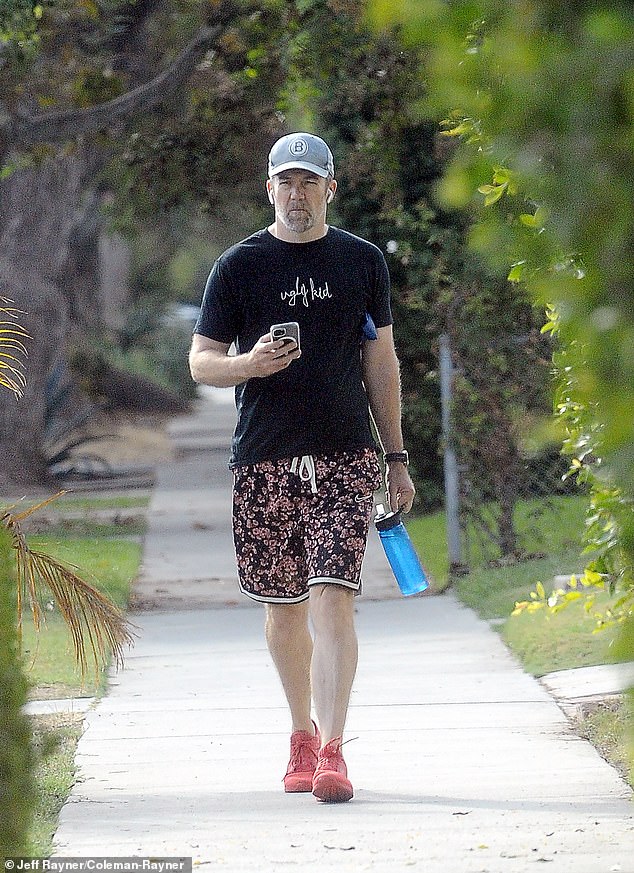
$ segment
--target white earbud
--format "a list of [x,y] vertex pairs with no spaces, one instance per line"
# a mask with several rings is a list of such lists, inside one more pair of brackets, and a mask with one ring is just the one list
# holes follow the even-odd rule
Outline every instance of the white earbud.
[[328,190],[326,200],[327,203],[330,203],[333,199],[333,195],[334,197],[332,190]]

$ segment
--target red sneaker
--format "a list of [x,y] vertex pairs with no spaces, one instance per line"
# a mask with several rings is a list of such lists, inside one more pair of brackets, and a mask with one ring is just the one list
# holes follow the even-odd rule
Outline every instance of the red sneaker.
[[351,783],[347,778],[347,768],[341,752],[341,737],[337,737],[320,749],[312,785],[312,793],[320,801],[332,803],[348,802],[353,796],[353,788]]
[[290,759],[284,781],[285,792],[311,792],[313,783],[313,778],[321,742],[318,728],[314,724],[315,734],[311,735],[308,731],[296,731],[292,733],[290,744]]

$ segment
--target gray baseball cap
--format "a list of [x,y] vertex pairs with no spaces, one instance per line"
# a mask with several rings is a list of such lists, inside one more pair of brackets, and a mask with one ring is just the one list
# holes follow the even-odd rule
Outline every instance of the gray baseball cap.
[[304,169],[314,173],[325,179],[329,175],[334,176],[334,163],[333,156],[327,144],[319,137],[309,133],[300,132],[286,135],[277,140],[269,153],[268,166],[268,172],[269,178],[288,169]]

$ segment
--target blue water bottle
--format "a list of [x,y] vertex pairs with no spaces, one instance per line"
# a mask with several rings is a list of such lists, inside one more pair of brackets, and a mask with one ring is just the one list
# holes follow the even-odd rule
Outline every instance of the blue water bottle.
[[429,584],[402,520],[400,511],[386,513],[383,504],[378,504],[376,508],[375,526],[377,530],[390,565],[393,571],[402,594],[407,596],[422,592],[427,589]]

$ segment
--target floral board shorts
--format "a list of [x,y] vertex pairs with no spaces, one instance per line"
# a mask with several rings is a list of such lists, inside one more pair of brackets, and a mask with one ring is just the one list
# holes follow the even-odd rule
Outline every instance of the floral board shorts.
[[382,476],[376,452],[371,448],[357,451],[262,462],[234,467],[233,528],[239,580],[242,592],[254,600],[271,603],[296,603],[308,599],[310,585],[325,582],[344,586],[358,593],[361,588],[361,569],[373,505],[373,494],[381,486]]

